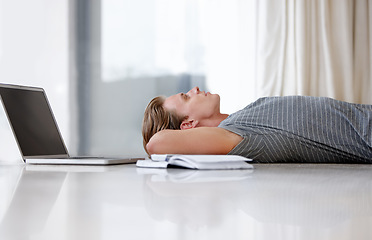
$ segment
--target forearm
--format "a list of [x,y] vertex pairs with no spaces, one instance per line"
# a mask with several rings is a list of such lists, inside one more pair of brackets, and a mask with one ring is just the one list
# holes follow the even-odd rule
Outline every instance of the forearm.
[[241,141],[241,137],[224,129],[218,128],[205,127],[201,128],[197,128],[185,130],[164,130],[159,132],[152,137],[147,145],[147,149],[150,154],[226,154]]

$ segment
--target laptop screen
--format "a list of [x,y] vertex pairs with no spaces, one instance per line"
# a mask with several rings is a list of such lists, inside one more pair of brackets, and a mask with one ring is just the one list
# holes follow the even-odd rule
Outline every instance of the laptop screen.
[[67,154],[65,147],[44,92],[42,89],[25,89],[0,86],[0,94],[6,111],[14,133],[23,156],[29,156],[60,155]]

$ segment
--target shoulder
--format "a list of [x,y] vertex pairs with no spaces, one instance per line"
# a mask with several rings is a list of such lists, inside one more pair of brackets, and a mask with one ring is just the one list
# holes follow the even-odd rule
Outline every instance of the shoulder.
[[166,153],[173,154],[226,154],[238,144],[242,139],[242,137],[225,129],[217,127],[200,127],[184,130],[164,130],[157,133],[152,137],[146,147],[150,154],[162,154]]

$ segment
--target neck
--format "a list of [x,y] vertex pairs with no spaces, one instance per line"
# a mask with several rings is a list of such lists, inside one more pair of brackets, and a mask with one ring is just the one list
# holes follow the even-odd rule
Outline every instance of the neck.
[[204,123],[200,123],[199,126],[202,127],[216,127],[224,120],[230,115],[226,114],[223,114],[219,113],[219,114],[211,118],[208,118],[210,119],[204,121]]

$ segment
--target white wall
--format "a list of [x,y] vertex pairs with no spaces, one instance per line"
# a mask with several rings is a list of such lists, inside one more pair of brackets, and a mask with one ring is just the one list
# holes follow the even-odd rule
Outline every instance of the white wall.
[[[69,118],[68,103],[69,105],[68,90],[69,83],[68,76],[68,0],[0,0],[0,82],[43,87],[46,91],[60,128],[60,129],[68,147],[69,144]],[[0,110],[0,161],[21,161],[21,156],[2,107]]]

